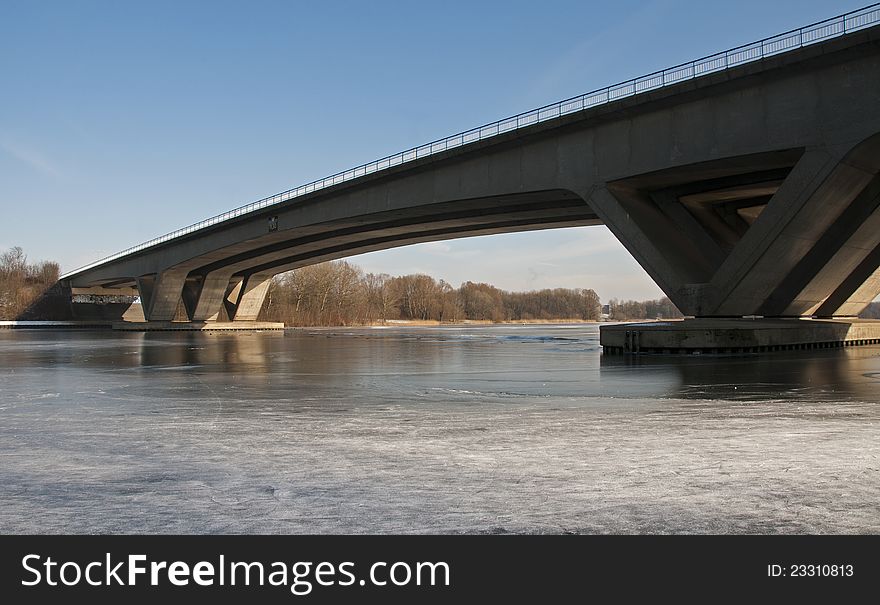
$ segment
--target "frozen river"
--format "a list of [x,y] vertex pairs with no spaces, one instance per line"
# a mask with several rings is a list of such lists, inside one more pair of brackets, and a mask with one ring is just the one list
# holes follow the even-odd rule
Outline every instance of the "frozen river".
[[602,358],[596,325],[537,325],[424,328],[322,329],[232,334],[95,332],[23,330],[0,330],[0,533],[502,533],[622,532],[631,533],[880,533],[880,347],[779,353],[770,356]]

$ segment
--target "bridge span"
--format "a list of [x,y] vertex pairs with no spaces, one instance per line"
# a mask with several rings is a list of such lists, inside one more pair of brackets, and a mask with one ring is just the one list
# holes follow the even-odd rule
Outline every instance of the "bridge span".
[[181,304],[191,322],[256,321],[272,275],[326,260],[416,243],[479,235],[576,226],[605,224],[685,315],[704,318],[856,316],[880,291],[880,4],[855,12],[515,116],[355,168],[229,212],[98,261],[61,277],[74,294],[138,294],[146,322],[171,322]]

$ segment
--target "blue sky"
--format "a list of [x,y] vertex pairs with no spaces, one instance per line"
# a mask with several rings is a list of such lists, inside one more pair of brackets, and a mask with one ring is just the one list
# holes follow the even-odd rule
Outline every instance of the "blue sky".
[[[361,163],[521,111],[861,7],[869,1],[708,1],[674,0],[595,2],[232,2],[23,2],[0,1],[0,249],[21,245],[32,260],[52,259],[67,270],[217,213]],[[659,297],[661,291],[603,226],[439,242],[353,257],[353,261],[370,271],[398,274],[423,271],[457,284],[465,280],[489,281],[506,288],[593,287],[603,299]]]

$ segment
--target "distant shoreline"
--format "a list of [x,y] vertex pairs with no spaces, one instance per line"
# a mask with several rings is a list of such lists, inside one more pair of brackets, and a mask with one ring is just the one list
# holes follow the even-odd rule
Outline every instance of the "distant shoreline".
[[[283,329],[334,329],[408,327],[456,327],[479,326],[577,324],[587,325],[605,323],[668,321],[655,319],[639,320],[588,320],[567,318],[553,319],[508,320],[497,321],[487,320],[466,320],[443,322],[436,320],[390,320],[359,324],[307,325],[286,325]],[[110,329],[115,322],[98,320],[93,321],[13,320],[0,320],[0,330],[5,329]]]
[[379,321],[370,323],[341,325],[289,325],[285,328],[358,328],[381,327],[409,327],[414,326],[435,327],[513,325],[571,324],[597,324],[602,322],[595,320],[590,320],[561,318],[562,319],[505,320],[501,321],[481,320],[440,321],[436,320],[387,320],[383,322]]

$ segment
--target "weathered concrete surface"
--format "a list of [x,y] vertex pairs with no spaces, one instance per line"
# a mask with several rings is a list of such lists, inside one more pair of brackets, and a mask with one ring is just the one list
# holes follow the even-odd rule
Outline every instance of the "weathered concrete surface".
[[[147,320],[170,321],[182,297],[191,320],[218,320],[223,306],[232,320],[251,320],[251,311],[237,318],[231,291],[254,274],[267,275],[316,262],[413,243],[476,235],[605,223],[685,315],[719,317],[757,315],[769,316],[854,315],[880,292],[877,274],[880,254],[880,26],[846,36],[558,118],[364,176],[169,241],[69,276],[73,287],[139,288]],[[258,307],[260,289],[252,288],[247,308]]]
[[607,354],[627,353],[743,353],[811,349],[880,344],[880,321],[847,319],[823,320],[804,318],[774,319],[740,319],[698,318],[684,320],[600,325],[600,340]]

